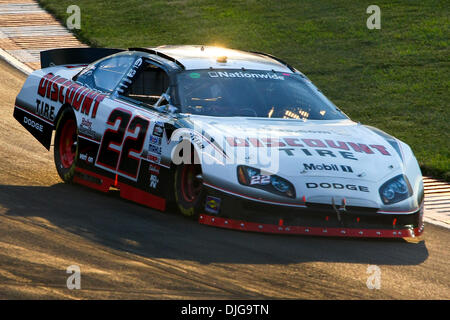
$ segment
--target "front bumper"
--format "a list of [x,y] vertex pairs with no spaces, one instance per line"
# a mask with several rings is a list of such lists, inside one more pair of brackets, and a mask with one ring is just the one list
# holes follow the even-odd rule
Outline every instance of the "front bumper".
[[396,213],[385,214],[377,212],[377,209],[360,207],[346,207],[345,211],[336,212],[332,205],[325,205],[305,202],[302,207],[292,207],[280,205],[267,204],[257,200],[244,199],[213,188],[207,188],[207,195],[220,200],[220,206],[216,213],[207,212],[199,216],[199,223],[219,227],[238,230],[267,233],[312,235],[342,237],[383,238],[400,238],[420,236],[423,232],[423,205],[415,212],[406,214]]

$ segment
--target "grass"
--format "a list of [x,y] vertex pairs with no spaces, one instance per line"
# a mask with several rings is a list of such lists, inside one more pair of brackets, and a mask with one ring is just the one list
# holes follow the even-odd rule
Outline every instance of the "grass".
[[[340,1],[259,0],[237,1],[214,0],[142,1],[134,0],[98,1],[80,0],[75,3],[81,8],[81,29],[76,31],[77,38],[93,46],[108,47],[146,47],[167,44],[214,44],[238,49],[262,51],[273,54],[285,60],[306,74],[322,91],[354,120],[375,126],[395,136],[410,145],[419,161],[424,174],[436,176],[450,181],[450,147],[449,68],[450,64],[449,43],[450,29],[449,25],[450,7],[447,1],[415,0],[375,1],[381,9],[381,30],[369,30],[366,26],[366,9],[373,1],[344,0]],[[63,22],[68,16],[66,9],[74,0],[40,0],[40,4]]]

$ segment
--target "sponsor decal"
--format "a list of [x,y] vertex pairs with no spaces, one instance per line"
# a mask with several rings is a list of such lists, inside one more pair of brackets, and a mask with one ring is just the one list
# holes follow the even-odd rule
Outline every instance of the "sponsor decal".
[[150,163],[149,166],[149,171],[153,173],[158,175],[160,171],[160,166],[152,163]]
[[360,153],[373,154],[376,152],[383,155],[390,155],[390,154],[383,145],[368,145],[360,143],[349,142],[317,139],[295,138],[290,137],[282,138],[248,138],[226,137],[227,144],[233,147],[246,147],[250,146],[257,147],[303,147],[337,149],[356,152]]
[[159,179],[157,175],[152,174],[150,177],[150,187],[154,189],[156,189],[159,182]]
[[157,145],[161,145],[161,141],[162,141],[161,137],[157,137],[157,136],[150,135],[150,139],[149,143],[152,144]]
[[23,121],[23,123],[41,132],[43,132],[43,125],[35,121],[28,118],[29,117],[24,116]]
[[[73,109],[90,117],[95,118],[97,113],[99,104],[106,96],[106,95],[95,90],[90,89],[68,79],[59,76],[52,73],[49,73],[42,77],[38,86],[38,95],[42,97],[61,104],[68,104],[72,105]],[[37,104],[40,104],[37,108],[39,114],[43,115],[45,118],[46,110],[46,106],[48,105],[48,116],[51,117],[51,106],[46,103],[38,100]]]
[[149,154],[147,156],[147,160],[148,160],[153,163],[159,164],[161,160],[161,157],[159,155]]
[[94,130],[92,130],[92,121],[91,121],[87,118],[85,118],[83,117],[79,127],[79,133],[86,136],[96,139],[96,134]]
[[365,186],[351,184],[331,183],[321,183],[307,182],[305,186],[309,189],[313,189],[320,188],[325,189],[348,190],[352,191],[369,192],[369,188]]
[[344,165],[328,164],[322,164],[316,165],[312,163],[303,163],[304,169],[302,172],[311,171],[339,171],[352,173],[353,171],[351,166]]
[[44,145],[45,148],[49,149],[51,144],[52,132],[54,128],[49,122],[31,112],[27,111],[22,107],[16,104],[13,114],[15,119],[27,130],[40,142]]
[[[323,157],[327,157],[327,156],[335,158],[339,156],[345,159],[354,160],[358,160],[352,152],[339,151],[338,153],[328,150],[320,149],[316,149],[315,151],[318,155]],[[292,148],[280,148],[279,150],[284,152],[288,156],[294,156],[295,154],[296,149]],[[299,149],[304,155],[309,156],[313,156],[312,150],[310,151],[311,150],[304,148],[300,148],[302,149]]]
[[267,73],[246,72],[242,71],[232,72],[223,71],[220,71],[216,72],[208,72],[208,75],[212,78],[244,78],[263,79],[284,80],[285,80],[284,76],[280,76],[274,73],[270,73],[266,72]]
[[190,132],[189,131],[190,137],[191,142],[196,144],[199,148],[204,149],[205,147],[205,146],[202,142],[202,138],[200,137],[196,134],[192,132]]
[[162,138],[164,130],[164,124],[161,122],[156,122],[154,126],[153,133],[152,135],[157,137]]
[[55,107],[43,102],[38,99],[36,99],[36,113],[46,119],[53,121],[55,117]]
[[93,157],[89,156],[86,154],[81,153],[79,156],[80,160],[85,161],[92,164],[94,160]]
[[123,94],[129,87],[129,86],[132,82],[131,80],[134,78],[142,64],[142,58],[140,58],[136,60],[131,69],[124,78],[119,85],[118,92]]
[[161,153],[161,146],[150,144],[149,144],[148,148],[149,152],[155,154],[160,155]]
[[92,126],[92,121],[88,120],[90,119],[82,118],[82,121],[80,125],[85,128],[88,129],[93,129],[91,128]]
[[287,137],[277,138],[257,138],[249,137],[245,138],[233,137],[226,137],[225,139],[230,147],[264,147],[271,148],[278,147],[281,152],[288,156],[294,156],[299,150],[303,155],[310,156],[316,154],[322,157],[328,157],[335,158],[340,157],[351,160],[357,160],[359,159],[354,155],[360,153],[367,154],[380,154],[386,156],[392,156],[383,145],[357,143],[353,142],[340,141],[336,141],[328,139],[314,139]]
[[221,199],[216,197],[208,196],[206,198],[205,207],[205,211],[214,214],[218,214],[220,209]]

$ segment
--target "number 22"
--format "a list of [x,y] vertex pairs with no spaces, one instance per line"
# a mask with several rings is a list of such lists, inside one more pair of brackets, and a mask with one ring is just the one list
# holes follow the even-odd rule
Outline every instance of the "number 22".
[[[141,160],[139,156],[132,155],[131,152],[138,154],[142,153],[146,135],[150,122],[146,119],[140,116],[136,116],[131,119],[131,112],[121,109],[114,109],[108,118],[107,123],[111,128],[107,128],[104,133],[100,148],[98,154],[96,162],[99,165],[121,173],[136,180]],[[139,127],[139,132],[137,136],[133,137],[136,132]],[[119,122],[118,128],[114,129],[118,120]],[[125,137],[126,132],[132,134]]]

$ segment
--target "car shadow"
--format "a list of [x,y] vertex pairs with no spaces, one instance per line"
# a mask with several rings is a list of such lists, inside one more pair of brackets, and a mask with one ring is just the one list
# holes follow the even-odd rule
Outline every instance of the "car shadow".
[[26,186],[0,185],[0,209],[10,216],[25,217],[39,217],[47,220],[59,228],[116,250],[131,252],[144,257],[186,260],[196,261],[203,264],[216,263],[255,264],[286,264],[315,261],[356,263],[386,265],[416,265],[425,261],[429,255],[425,242],[409,243],[403,240],[332,238],[319,237],[261,234],[228,230],[204,226],[174,213],[160,212],[124,200],[113,194],[105,194],[80,186],[60,183],[50,186]]

